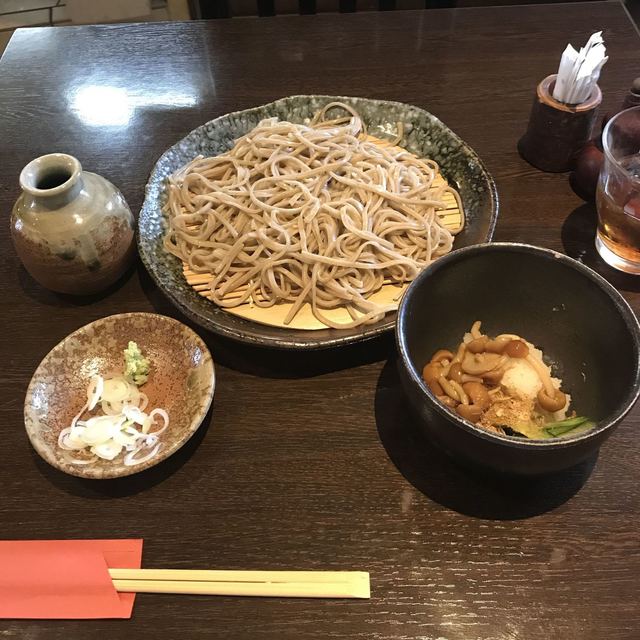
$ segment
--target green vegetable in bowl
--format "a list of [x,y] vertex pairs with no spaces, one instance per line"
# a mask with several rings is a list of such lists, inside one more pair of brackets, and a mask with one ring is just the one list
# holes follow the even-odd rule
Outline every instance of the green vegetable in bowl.
[[147,381],[150,370],[150,361],[144,357],[136,342],[129,341],[128,346],[123,352],[125,361],[125,365],[124,376],[131,379],[137,386],[141,386]]
[[544,426],[538,426],[527,424],[523,424],[514,428],[506,425],[500,425],[506,435],[534,439],[544,439],[555,438],[566,435],[576,430],[576,433],[588,430],[596,426],[596,423],[583,416],[578,416],[559,421],[546,423]]
[[558,437],[566,434],[580,427],[580,431],[586,430],[595,427],[596,423],[583,416],[579,416],[560,421],[546,424],[543,429],[548,437]]

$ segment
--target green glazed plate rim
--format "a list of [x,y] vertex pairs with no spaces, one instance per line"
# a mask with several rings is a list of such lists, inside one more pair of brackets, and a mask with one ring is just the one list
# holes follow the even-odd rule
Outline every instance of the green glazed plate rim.
[[162,242],[167,226],[163,210],[165,177],[199,154],[212,155],[228,150],[235,139],[255,126],[259,120],[276,115],[300,121],[328,102],[339,101],[352,105],[358,110],[373,133],[382,137],[392,135],[388,128],[401,120],[405,125],[405,137],[402,144],[415,153],[427,155],[439,163],[445,177],[456,184],[461,193],[467,217],[467,227],[454,241],[454,249],[490,241],[493,235],[498,213],[498,196],[494,180],[474,150],[435,116],[421,108],[399,102],[355,97],[320,95],[298,95],[287,97],[259,106],[222,115],[196,128],[162,154],[154,166],[145,190],[145,199],[139,216],[137,238],[139,253],[143,263],[156,284],[179,310],[199,325],[217,334],[249,344],[284,349],[323,349],[372,339],[393,329],[398,313],[389,314],[379,322],[362,327],[340,330],[332,329],[309,331],[271,327],[249,321],[229,313],[197,294],[184,280],[181,261],[164,251]]

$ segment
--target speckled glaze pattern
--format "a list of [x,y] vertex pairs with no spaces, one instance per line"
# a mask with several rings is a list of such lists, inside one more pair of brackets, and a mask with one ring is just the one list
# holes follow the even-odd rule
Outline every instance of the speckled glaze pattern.
[[[101,479],[120,477],[143,471],[169,457],[187,442],[201,424],[211,404],[215,385],[214,365],[211,355],[202,339],[189,328],[174,319],[150,313],[126,313],[110,316],[93,322],[72,333],[50,351],[37,368],[28,387],[24,408],[25,427],[31,443],[43,459],[53,466],[69,474],[86,478]],[[123,351],[130,340],[134,340],[151,363],[150,380],[140,388],[149,398],[148,409],[163,407],[171,417],[169,427],[160,437],[163,446],[154,458],[135,466],[124,466],[122,453],[112,461],[100,460],[92,464],[79,466],[68,461],[67,453],[58,447],[57,442],[60,431],[67,426],[86,401],[86,391],[89,378],[96,374],[104,376],[121,375],[123,368]]]
[[398,121],[404,124],[403,146],[417,155],[437,160],[446,179],[457,187],[462,197],[467,219],[466,229],[456,237],[454,248],[486,242],[491,239],[497,218],[498,200],[494,181],[474,151],[438,119],[423,109],[396,102],[349,97],[303,95],[284,98],[266,105],[221,116],[197,128],[163,154],[155,165],[146,188],[146,197],[140,214],[138,226],[138,247],[140,256],[155,282],[184,313],[202,326],[222,335],[250,343],[279,348],[310,349],[325,348],[372,338],[393,328],[396,314],[390,314],[378,323],[347,330],[330,329],[315,331],[289,330],[256,324],[228,313],[197,294],[183,278],[181,261],[163,250],[163,239],[167,229],[167,221],[162,209],[166,199],[165,182],[169,175],[199,154],[210,156],[222,153],[231,148],[236,140],[258,124],[261,119],[274,116],[294,122],[302,122],[329,102],[338,100],[354,106],[362,116],[371,134],[384,138],[394,137]]
[[[77,295],[85,295],[99,292],[115,282],[131,264],[135,255],[134,218],[122,194],[112,183],[97,174],[84,171],[76,159],[65,154],[48,154],[30,162],[21,174],[21,185],[24,190],[14,205],[11,218],[11,235],[17,253],[30,275],[46,288],[62,293]],[[68,171],[65,161],[76,169],[63,185],[50,189],[36,188],[39,178],[58,168]]]

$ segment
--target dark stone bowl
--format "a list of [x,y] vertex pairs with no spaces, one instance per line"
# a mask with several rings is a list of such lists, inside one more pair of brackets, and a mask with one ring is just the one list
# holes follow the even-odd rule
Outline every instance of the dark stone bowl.
[[[396,337],[399,353],[399,368],[405,390],[429,437],[455,458],[467,463],[501,472],[524,474],[549,473],[573,466],[593,454],[614,430],[634,404],[640,392],[640,328],[633,312],[621,295],[605,280],[589,268],[563,254],[523,244],[495,243],[460,249],[436,261],[422,272],[405,293],[398,314]],[[516,437],[500,436],[477,427],[448,411],[435,397],[421,379],[421,369],[437,349],[455,347],[475,320],[482,320],[482,330],[489,335],[516,333],[538,346],[554,365],[553,374],[563,380],[563,388],[572,395],[572,408],[598,422],[595,428],[582,434],[550,440],[526,440]]]

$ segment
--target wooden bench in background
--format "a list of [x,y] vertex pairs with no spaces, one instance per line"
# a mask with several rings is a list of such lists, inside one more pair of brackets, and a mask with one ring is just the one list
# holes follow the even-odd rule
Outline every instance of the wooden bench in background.
[[[349,13],[359,11],[422,9],[460,7],[474,7],[540,3],[542,0],[191,0],[191,12],[195,18],[222,18],[252,16],[270,16],[292,14],[312,15],[317,13],[334,12]],[[561,0],[566,2],[577,2],[582,0]],[[549,2],[556,2],[560,0],[545,0]]]

